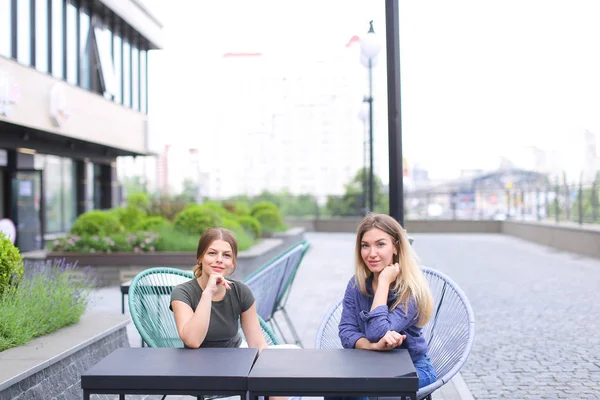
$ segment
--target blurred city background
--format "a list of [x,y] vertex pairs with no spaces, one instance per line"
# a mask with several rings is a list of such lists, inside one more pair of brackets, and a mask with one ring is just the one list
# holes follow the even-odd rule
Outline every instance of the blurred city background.
[[[68,232],[77,216],[94,209],[110,209],[124,204],[129,195],[144,192],[151,198],[152,207],[176,207],[180,203],[233,200],[246,200],[250,206],[265,199],[278,205],[283,217],[324,218],[363,215],[368,211],[389,212],[390,175],[386,57],[386,23],[384,1],[352,0],[285,2],[271,0],[241,1],[144,0],[114,1],[0,1],[0,127],[3,135],[0,144],[0,216],[14,220],[24,251],[43,247],[43,242]],[[402,175],[391,178],[403,181],[405,219],[508,219],[597,223],[600,219],[600,165],[596,141],[600,130],[600,57],[597,51],[599,4],[594,1],[561,2],[509,1],[498,4],[468,1],[400,1],[400,36]]]

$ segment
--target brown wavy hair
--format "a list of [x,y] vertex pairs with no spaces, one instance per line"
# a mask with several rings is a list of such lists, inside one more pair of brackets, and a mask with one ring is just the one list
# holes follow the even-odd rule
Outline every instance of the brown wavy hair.
[[236,238],[231,231],[223,228],[210,228],[203,234],[199,240],[197,251],[197,263],[193,269],[193,273],[196,278],[200,277],[202,274],[202,269],[201,260],[209,247],[216,240],[223,240],[230,244],[233,254],[233,264],[235,269],[238,252],[238,246]]
[[396,300],[390,308],[390,312],[401,304],[407,309],[411,296],[415,301],[417,306],[418,316],[417,326],[423,327],[430,319],[433,307],[433,299],[427,282],[419,266],[417,257],[413,250],[406,233],[402,227],[393,217],[383,214],[370,214],[363,219],[357,230],[356,245],[356,283],[362,293],[367,295],[366,280],[373,274],[365,264],[361,254],[361,244],[364,234],[374,228],[381,230],[391,236],[397,253],[393,258],[393,263],[400,263],[400,272],[392,289],[396,296]]

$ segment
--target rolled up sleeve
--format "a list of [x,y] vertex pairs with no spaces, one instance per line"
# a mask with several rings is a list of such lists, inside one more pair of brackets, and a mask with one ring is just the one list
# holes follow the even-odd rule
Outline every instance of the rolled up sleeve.
[[339,325],[339,335],[343,348],[354,348],[356,343],[360,338],[365,337],[365,333],[361,332],[358,319],[360,310],[356,302],[356,289],[353,279],[349,282],[343,300],[343,309]]
[[360,317],[365,323],[366,329],[365,336],[370,342],[375,343],[379,341],[388,331],[394,331],[399,332],[414,324],[416,317],[416,307],[413,301],[409,302],[408,310],[401,304],[397,306],[391,313],[386,305],[381,305],[369,312],[364,311],[360,313]]

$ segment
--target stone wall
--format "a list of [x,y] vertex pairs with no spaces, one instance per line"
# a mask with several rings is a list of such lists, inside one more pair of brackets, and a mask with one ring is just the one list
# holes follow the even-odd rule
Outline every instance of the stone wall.
[[0,352],[0,400],[79,400],[83,398],[80,382],[80,375],[86,371],[117,348],[129,346],[126,328],[129,319],[124,316],[101,313],[91,313],[83,315],[78,323],[61,329],[51,334],[39,337],[24,345]]

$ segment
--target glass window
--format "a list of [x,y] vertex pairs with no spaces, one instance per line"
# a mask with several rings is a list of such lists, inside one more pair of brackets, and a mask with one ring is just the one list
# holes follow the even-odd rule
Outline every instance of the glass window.
[[64,79],[64,74],[63,67],[64,69],[63,56],[64,52],[63,45],[63,15],[64,5],[63,0],[52,0],[52,75],[60,79]]
[[140,111],[147,113],[147,51],[143,50],[140,53]]
[[77,41],[77,9],[75,5],[70,2],[67,5],[67,81],[76,86],[78,82],[78,69],[77,60],[78,56]]
[[36,69],[44,73],[48,72],[49,65],[48,64],[48,51],[49,47],[48,38],[48,4],[47,0],[36,0],[35,7],[35,33],[36,37],[35,44],[36,48],[35,51],[36,57],[35,59]]
[[121,105],[123,101],[122,90],[122,39],[116,32],[113,36],[113,58],[116,82],[116,86],[115,101]]
[[27,65],[31,65],[31,16],[30,1],[19,1],[17,4],[17,60],[23,64]]
[[86,211],[94,210],[94,168],[94,164],[91,162],[86,162],[86,189],[85,191]]
[[123,104],[131,108],[131,49],[129,43],[125,40],[123,40]]
[[59,157],[47,155],[45,158],[44,174],[45,208],[46,233],[55,233],[62,232],[62,228],[63,212],[62,208],[63,202],[63,193],[61,179],[62,174],[61,161]]
[[110,96],[114,96],[117,91],[117,82],[115,74],[113,61],[111,55],[111,37],[112,33],[108,29],[104,29],[95,26],[94,29],[95,42],[97,47],[97,53],[99,57],[100,65],[100,75],[102,82],[104,93]]
[[74,188],[74,165],[71,159],[49,155],[45,155],[42,160],[44,165],[43,167],[45,198],[45,211],[46,233],[60,233],[69,231],[76,217],[76,194]]
[[81,9],[80,14],[80,84],[82,88],[91,89],[91,55],[92,53],[89,39],[90,37],[90,30],[91,18],[88,10],[84,9]]
[[132,45],[131,50],[132,48],[132,61],[131,65],[132,75],[132,107],[136,110],[140,110],[139,85],[139,51],[136,45]]
[[0,55],[5,56],[9,58],[11,57],[11,35],[12,29],[11,6],[11,0],[0,0]]
[[76,218],[76,202],[75,177],[75,169],[73,161],[67,158],[62,158],[62,170],[63,214],[63,232],[69,231]]

